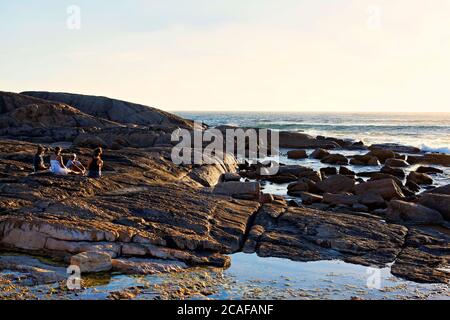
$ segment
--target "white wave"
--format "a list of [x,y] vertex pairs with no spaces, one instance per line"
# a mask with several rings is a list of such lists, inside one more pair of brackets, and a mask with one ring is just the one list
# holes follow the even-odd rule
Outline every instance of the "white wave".
[[450,148],[448,147],[434,147],[428,146],[424,144],[422,144],[420,148],[423,152],[427,152],[440,153],[450,154]]

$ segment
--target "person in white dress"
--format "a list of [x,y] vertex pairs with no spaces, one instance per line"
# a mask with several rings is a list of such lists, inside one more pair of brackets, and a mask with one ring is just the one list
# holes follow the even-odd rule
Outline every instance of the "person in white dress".
[[53,174],[60,175],[67,175],[72,172],[71,171],[71,170],[65,167],[61,154],[61,149],[60,147],[56,147],[54,151],[54,153],[51,157],[50,162],[50,170]]

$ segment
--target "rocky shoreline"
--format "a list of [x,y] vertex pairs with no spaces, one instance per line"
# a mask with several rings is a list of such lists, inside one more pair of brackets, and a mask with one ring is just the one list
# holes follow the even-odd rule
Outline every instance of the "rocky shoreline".
[[[255,253],[262,257],[277,257],[300,261],[340,260],[361,265],[381,267],[392,263],[392,273],[407,280],[430,283],[448,283],[450,258],[450,185],[435,187],[434,176],[439,175],[449,179],[446,168],[450,167],[450,155],[423,153],[416,148],[394,145],[378,145],[366,146],[362,143],[325,137],[313,137],[300,133],[280,132],[280,147],[291,149],[287,155],[291,160],[312,159],[322,165],[318,171],[300,164],[281,165],[276,176],[260,176],[261,163],[238,164],[234,156],[218,157],[213,164],[203,165],[177,166],[171,160],[171,132],[178,128],[193,130],[192,122],[152,108],[106,98],[36,92],[18,94],[0,93],[0,247],[4,250],[56,258],[65,265],[76,264],[86,273],[112,271],[127,274],[145,274],[175,272],[200,265],[227,268],[230,264],[229,254],[240,252]],[[88,158],[93,147],[104,146],[105,176],[98,180],[79,176],[60,177],[45,173],[32,173],[32,158],[38,144],[59,145],[65,144],[64,154],[77,153],[83,162]],[[47,283],[62,280],[60,270],[52,270],[23,259],[0,255],[0,270],[12,270],[29,273],[36,283]],[[287,197],[261,193],[266,183],[287,184]],[[355,152],[351,157],[343,154],[343,150]],[[355,167],[368,169],[355,171]]]

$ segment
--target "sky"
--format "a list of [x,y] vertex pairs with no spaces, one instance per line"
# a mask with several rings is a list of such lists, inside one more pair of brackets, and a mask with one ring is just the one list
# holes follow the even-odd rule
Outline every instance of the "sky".
[[107,0],[28,0],[14,1],[0,0],[0,90],[15,92],[38,90],[81,93],[106,96],[144,104],[170,111],[273,111],[302,112],[320,111],[343,112],[450,112],[450,1],[446,0],[222,0]]

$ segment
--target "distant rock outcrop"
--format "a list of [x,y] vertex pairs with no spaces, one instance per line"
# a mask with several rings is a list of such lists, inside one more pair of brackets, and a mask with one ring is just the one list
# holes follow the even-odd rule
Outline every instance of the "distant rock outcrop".
[[[70,94],[61,94],[62,99],[55,99],[52,93],[27,93],[31,95],[0,92],[0,136],[39,143],[71,142],[75,145],[94,148],[98,146],[117,149],[124,147],[146,147],[171,145],[171,133],[178,128],[192,129],[192,122],[156,109],[130,103],[102,97],[93,97]],[[52,101],[30,95],[50,97]],[[61,97],[58,93],[56,98]]]
[[114,126],[119,125],[113,122],[86,114],[79,110],[63,103],[56,102],[52,102],[15,93],[0,92],[0,128],[8,128],[26,126],[30,128],[69,127],[97,127]]
[[0,136],[8,137],[20,140],[27,140],[42,143],[49,143],[57,141],[72,141],[78,136],[86,131],[97,130],[101,128],[120,128],[125,126],[111,121],[86,114],[77,109],[65,104],[43,100],[14,93],[0,92]]
[[153,125],[160,125],[175,126],[183,128],[193,128],[193,122],[152,107],[109,98],[105,97],[66,93],[60,93],[33,91],[29,91],[21,93],[24,95],[67,104],[78,109],[86,114],[124,124],[133,124],[146,126]]

